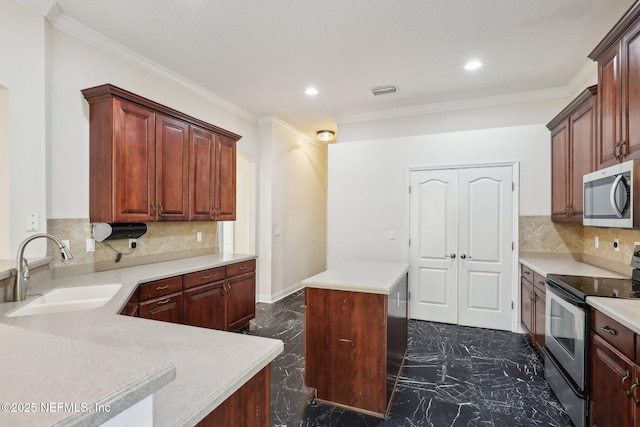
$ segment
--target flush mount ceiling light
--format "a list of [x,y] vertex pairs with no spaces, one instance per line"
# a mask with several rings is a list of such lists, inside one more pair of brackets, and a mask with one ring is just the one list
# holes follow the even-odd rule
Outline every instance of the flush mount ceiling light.
[[310,96],[314,96],[318,94],[319,93],[317,89],[314,87],[309,87],[305,90],[305,94]]
[[476,70],[482,67],[483,63],[481,61],[477,60],[470,60],[465,64],[464,69],[470,71]]
[[321,130],[317,131],[317,137],[322,141],[326,142],[330,141],[334,138],[335,134],[334,131],[330,130]]
[[394,85],[388,85],[384,86],[381,86],[372,88],[371,90],[374,96],[389,94],[396,93],[398,89],[398,87]]

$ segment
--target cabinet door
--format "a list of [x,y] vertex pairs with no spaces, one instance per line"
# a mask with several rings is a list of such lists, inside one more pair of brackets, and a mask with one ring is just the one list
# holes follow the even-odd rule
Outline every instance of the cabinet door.
[[190,199],[190,219],[195,220],[213,220],[215,216],[214,208],[215,208],[214,198],[215,162],[215,134],[200,128],[195,127],[191,127],[190,136],[190,148],[191,152],[190,173],[191,182]]
[[590,390],[592,425],[624,427],[633,426],[635,405],[634,401],[627,396],[626,391],[630,389],[633,383],[634,367],[633,363],[594,333],[591,333],[591,381]]
[[236,219],[235,206],[236,208],[236,142],[229,138],[220,135],[216,135],[216,179],[215,181],[216,219],[220,221],[230,221]]
[[622,40],[622,62],[624,65],[622,72],[623,85],[622,100],[624,108],[624,113],[622,117],[622,129],[627,132],[623,137],[627,142],[627,158],[637,159],[640,158],[640,122],[637,117],[640,117],[640,20],[627,30]]
[[572,219],[581,224],[583,219],[583,175],[595,171],[596,133],[595,101],[592,97],[583,107],[570,117],[569,121],[570,125],[570,154],[571,158],[570,179],[570,212]]
[[598,132],[599,136],[598,157],[599,169],[618,163],[621,151],[619,145],[622,140],[622,102],[621,98],[622,90],[622,83],[620,69],[620,62],[619,45],[615,44],[598,62],[598,103],[599,127]]
[[155,113],[151,110],[120,99],[114,99],[114,169],[115,207],[114,217],[116,221],[130,222],[135,221],[145,222],[154,220],[153,205],[155,201]]
[[226,312],[226,330],[236,330],[248,325],[249,321],[255,317],[255,271],[231,278],[227,280],[225,300]]
[[182,292],[139,303],[139,317],[155,320],[171,322],[172,323],[182,323],[183,319],[183,297]]
[[545,332],[545,326],[546,316],[545,312],[546,300],[546,293],[540,290],[538,287],[534,286],[534,293],[535,297],[534,306],[534,320],[533,324],[534,330],[534,344],[540,355],[544,356]]
[[521,277],[521,322],[522,326],[525,331],[530,337],[532,341],[534,340],[533,333],[534,330],[533,325],[533,284],[526,280],[525,278]]
[[156,216],[158,220],[169,220],[184,221],[188,220],[189,198],[189,160],[188,156],[189,148],[189,125],[183,121],[163,115],[157,114],[156,120]]
[[222,298],[222,290],[225,282],[221,281],[189,289],[184,291],[184,324],[188,325],[214,329],[223,329],[223,320],[224,308]]
[[569,188],[570,162],[569,130],[566,121],[552,132],[551,144],[552,156],[552,219],[559,218],[563,219],[567,217],[569,212],[569,199],[568,194]]
[[136,290],[121,310],[119,314],[134,317],[138,317],[139,305],[138,294]]

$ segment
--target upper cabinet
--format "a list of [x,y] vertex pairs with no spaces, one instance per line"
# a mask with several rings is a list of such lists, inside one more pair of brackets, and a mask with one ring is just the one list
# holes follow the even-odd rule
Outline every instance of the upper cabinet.
[[640,37],[640,2],[636,2],[588,57],[598,62],[598,146],[597,157],[598,168],[603,168],[630,159],[640,158],[640,120],[636,120],[640,115]]
[[552,220],[556,222],[573,222],[582,223],[583,217],[583,175],[596,170],[596,156],[597,148],[596,139],[597,117],[596,112],[597,86],[592,86],[585,90],[575,99],[546,126],[551,131],[552,175]]
[[90,104],[90,222],[131,222],[209,220],[235,220],[236,144],[240,136],[111,85],[103,85],[81,91]]

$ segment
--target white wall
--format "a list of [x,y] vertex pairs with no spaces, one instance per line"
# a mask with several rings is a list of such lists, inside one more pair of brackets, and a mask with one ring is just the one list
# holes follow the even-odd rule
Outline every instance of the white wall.
[[[8,120],[9,172],[3,172],[2,180],[8,177],[9,195],[2,194],[2,202],[7,203],[10,214],[8,228],[6,221],[2,227],[8,235],[0,240],[0,258],[13,258],[21,241],[32,233],[25,232],[25,218],[27,214],[39,214],[41,221],[41,232],[46,230],[46,161],[45,138],[46,25],[42,16],[10,0],[0,0],[0,50],[2,57],[0,64],[0,86],[7,88],[3,98],[8,99]],[[26,255],[30,257],[44,255],[46,248],[45,241],[35,242],[27,248]]]
[[[405,199],[406,195],[405,172],[407,167],[424,166],[441,166],[504,162],[520,162],[520,215],[550,215],[550,152],[549,133],[544,124],[518,126],[362,141],[330,145],[329,150],[329,184],[328,189],[327,264],[329,268],[350,260],[405,261],[407,240],[405,222]],[[388,230],[396,230],[397,240],[388,240]]]
[[4,242],[0,246],[0,259],[8,259],[12,257],[9,252],[10,228],[10,174],[10,157],[9,134],[9,92],[5,87],[0,87],[0,242]]
[[259,256],[261,271],[259,299],[263,301],[274,301],[285,296],[299,288],[300,281],[325,269],[326,262],[326,204],[327,182],[327,146],[302,134],[276,118],[264,119],[261,124],[260,217],[261,238]]

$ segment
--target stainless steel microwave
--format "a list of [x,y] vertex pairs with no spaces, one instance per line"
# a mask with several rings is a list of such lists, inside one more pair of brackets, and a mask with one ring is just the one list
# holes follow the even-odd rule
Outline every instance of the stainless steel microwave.
[[583,225],[622,228],[631,228],[640,227],[640,209],[636,205],[640,200],[635,193],[640,189],[640,160],[632,160],[587,174],[583,175],[584,200]]

